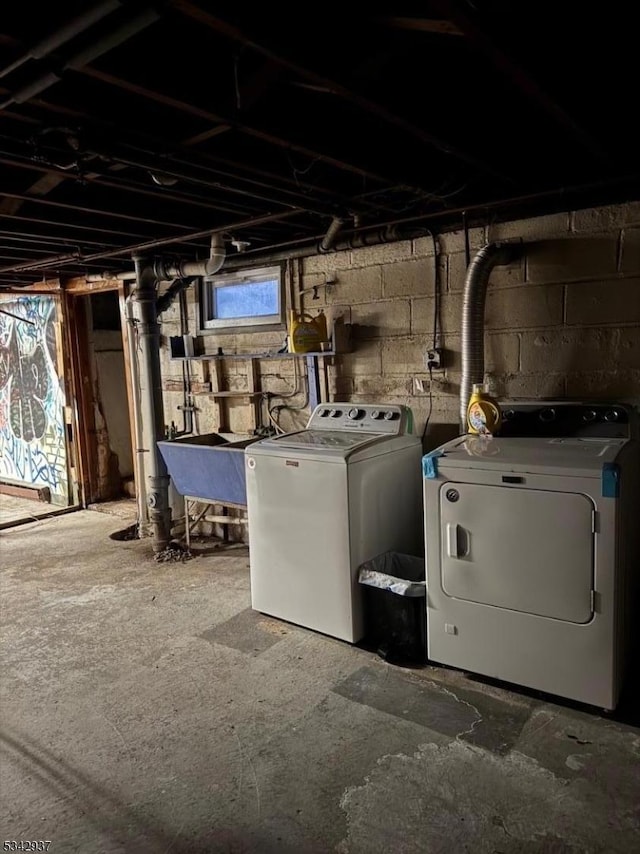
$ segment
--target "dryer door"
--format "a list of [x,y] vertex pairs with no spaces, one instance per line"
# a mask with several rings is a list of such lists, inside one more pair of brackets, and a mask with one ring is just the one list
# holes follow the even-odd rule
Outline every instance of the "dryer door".
[[442,589],[450,597],[577,623],[587,623],[592,615],[593,561],[592,503],[585,496],[576,494],[447,482],[440,490]]

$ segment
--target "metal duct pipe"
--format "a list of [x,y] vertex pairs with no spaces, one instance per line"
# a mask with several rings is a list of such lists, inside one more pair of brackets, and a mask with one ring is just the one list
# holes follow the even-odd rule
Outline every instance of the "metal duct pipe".
[[321,253],[330,251],[333,247],[338,233],[341,229],[343,225],[343,219],[336,216],[332,220],[323,239],[320,244],[319,249]]
[[145,465],[147,472],[147,502],[149,517],[153,530],[153,550],[161,553],[170,543],[170,510],[168,497],[169,479],[164,461],[156,444],[164,438],[164,415],[160,360],[160,328],[157,317],[156,275],[153,264],[138,255],[134,260],[137,277],[135,286],[131,294],[131,301],[135,314],[134,321],[138,334],[141,389],[140,409],[144,442],[148,456]]
[[105,1],[83,12],[62,26],[31,48],[18,59],[0,71],[0,79],[15,71],[31,59],[41,59],[53,52],[76,36],[88,29],[103,18],[121,6],[121,0],[103,0]]
[[518,256],[520,243],[489,243],[476,254],[468,268],[464,287],[462,325],[462,373],[460,389],[460,419],[463,430],[466,429],[467,408],[473,384],[484,382],[484,327],[486,292],[490,274],[495,266],[509,263]]
[[42,75],[16,92],[0,105],[0,109],[4,109],[14,103],[22,104],[54,85],[62,79],[62,74],[68,70],[78,70],[124,42],[156,21],[161,17],[161,13],[153,7],[149,7],[138,14],[130,20],[88,47],[75,54],[64,65],[61,72],[50,71]]
[[[379,226],[364,228],[359,232],[352,232],[333,246],[332,252],[336,252],[396,241],[414,239],[425,236],[428,230],[418,225],[401,223],[387,226]],[[225,264],[225,269],[235,269],[245,267],[250,263],[259,264],[267,264],[292,259],[308,257],[321,253],[319,242],[310,243],[306,238],[302,240],[282,244],[283,248],[268,252],[263,252],[255,250],[243,253],[241,257],[235,256],[228,258]],[[294,243],[303,243],[295,247]]]
[[211,235],[210,257],[202,261],[191,261],[167,262],[161,259],[157,260],[155,264],[155,270],[158,280],[168,280],[174,278],[189,278],[214,275],[222,266],[226,257],[226,251],[223,237],[219,232]]

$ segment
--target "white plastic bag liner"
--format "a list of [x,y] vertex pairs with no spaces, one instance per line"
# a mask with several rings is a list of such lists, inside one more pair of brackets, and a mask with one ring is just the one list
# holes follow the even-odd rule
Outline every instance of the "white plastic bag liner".
[[383,589],[402,596],[419,597],[424,597],[426,594],[426,582],[412,582],[372,570],[363,568],[359,571],[359,583],[369,586]]
[[358,579],[361,584],[389,591],[398,595],[413,597],[426,597],[425,563],[422,558],[395,552],[387,552],[376,557],[362,565],[359,570]]

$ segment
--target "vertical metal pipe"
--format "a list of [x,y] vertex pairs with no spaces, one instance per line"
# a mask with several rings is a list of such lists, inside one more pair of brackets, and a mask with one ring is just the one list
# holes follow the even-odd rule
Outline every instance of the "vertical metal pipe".
[[147,536],[149,517],[146,496],[147,492],[144,474],[145,469],[144,458],[144,442],[142,433],[140,412],[141,400],[138,358],[136,343],[137,330],[131,299],[129,295],[125,301],[125,314],[129,330],[128,338],[129,359],[132,387],[133,416],[135,428],[135,464],[136,496],[138,516],[139,536]]
[[168,497],[169,479],[164,461],[157,447],[157,441],[164,439],[164,415],[160,360],[160,328],[157,317],[156,298],[156,279],[152,263],[145,263],[145,259],[135,255],[136,285],[130,297],[135,310],[138,336],[141,392],[140,407],[144,442],[146,452],[145,467],[147,474],[147,504],[149,512],[149,519],[153,529],[153,549],[157,552],[164,550],[170,543],[170,510]]

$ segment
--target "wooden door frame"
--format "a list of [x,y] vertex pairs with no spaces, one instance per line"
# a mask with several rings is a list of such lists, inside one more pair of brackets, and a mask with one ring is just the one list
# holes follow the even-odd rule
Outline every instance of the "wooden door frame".
[[74,431],[78,439],[78,472],[82,506],[86,506],[98,498],[97,471],[97,446],[95,428],[95,415],[93,407],[93,396],[88,396],[82,373],[82,365],[88,363],[88,332],[85,306],[79,298],[102,292],[112,291],[117,293],[119,305],[129,426],[134,467],[134,482],[137,492],[140,475],[138,470],[137,433],[134,417],[134,394],[129,353],[129,331],[125,312],[126,286],[123,281],[116,279],[106,279],[93,282],[77,277],[66,282],[63,287],[66,321],[66,336],[69,343],[70,367],[74,417]]

